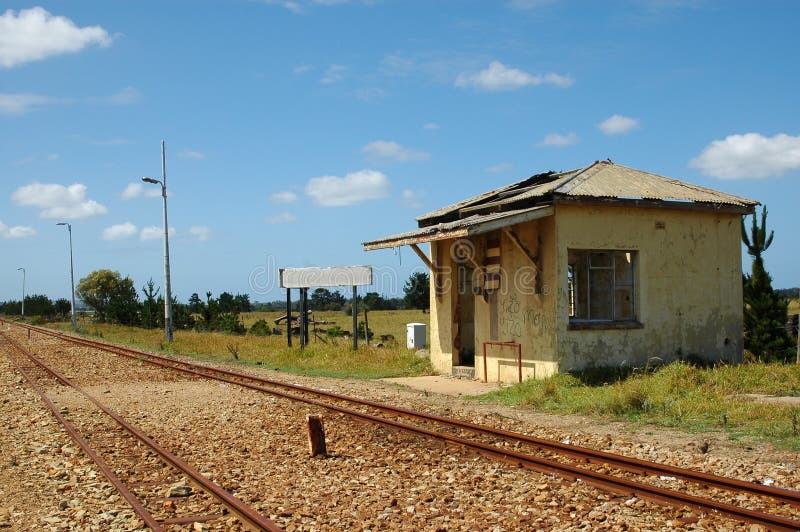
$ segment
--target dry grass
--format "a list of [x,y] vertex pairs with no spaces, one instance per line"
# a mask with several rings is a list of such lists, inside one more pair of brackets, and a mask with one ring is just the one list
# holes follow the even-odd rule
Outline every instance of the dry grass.
[[789,315],[800,314],[800,299],[789,300],[788,311]]
[[483,399],[498,400],[508,404],[520,404],[532,406],[538,410],[570,414],[590,414],[608,418],[627,419],[699,432],[723,431],[733,438],[745,437],[770,441],[780,446],[800,449],[800,438],[797,421],[800,409],[784,405],[757,403],[744,398],[743,394],[760,394],[782,396],[800,396],[800,364],[753,363],[736,366],[722,366],[704,369],[678,361],[652,372],[635,374],[626,378],[612,379],[601,385],[590,385],[583,382],[580,375],[559,374],[545,380],[529,381],[486,395]]
[[[360,339],[358,352],[352,350],[352,339],[331,338],[321,332],[316,339],[312,331],[309,345],[303,352],[299,348],[299,338],[294,336],[292,349],[288,347],[285,332],[285,324],[275,325],[273,320],[284,313],[277,312],[257,312],[243,314],[243,321],[247,327],[262,318],[272,326],[282,329],[284,334],[261,337],[178,330],[174,332],[174,342],[165,346],[163,330],[120,326],[83,321],[78,325],[85,334],[124,344],[152,350],[188,355],[207,360],[237,361],[244,364],[259,365],[279,370],[302,374],[365,378],[375,378],[431,374],[430,360],[419,358],[405,347],[405,324],[412,322],[428,323],[428,316],[420,311],[399,311],[378,311],[369,313],[369,327],[375,334],[373,345],[368,347]],[[318,321],[328,321],[317,327],[327,329],[337,325],[347,331],[352,330],[352,317],[340,312],[319,312],[313,317]],[[397,340],[385,342],[383,347],[375,347],[380,335],[392,334]],[[61,330],[69,330],[68,322],[54,325]],[[363,321],[363,313],[358,317]]]

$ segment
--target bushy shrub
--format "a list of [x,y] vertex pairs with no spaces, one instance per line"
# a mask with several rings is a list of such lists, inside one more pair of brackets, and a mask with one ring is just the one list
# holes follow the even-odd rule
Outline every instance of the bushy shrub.
[[255,336],[268,336],[272,334],[272,329],[264,319],[260,319],[253,324],[249,329],[247,334]]

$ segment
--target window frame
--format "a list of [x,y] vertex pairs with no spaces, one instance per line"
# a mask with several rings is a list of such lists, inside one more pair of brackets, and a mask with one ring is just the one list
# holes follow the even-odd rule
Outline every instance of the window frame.
[[[569,329],[602,329],[625,328],[641,328],[642,324],[638,320],[639,305],[637,301],[638,297],[638,277],[639,249],[623,249],[567,248],[567,306]],[[591,301],[592,271],[608,271],[612,272],[609,289],[611,318],[591,318]],[[631,296],[631,317],[617,318],[617,304],[616,299],[618,288],[630,288]],[[622,253],[630,253],[630,284],[622,284],[617,281],[617,255]],[[592,266],[591,259],[594,253],[605,253],[610,255],[612,263],[608,266]],[[585,298],[586,317],[575,317],[582,303],[580,294],[581,282],[586,283]],[[570,262],[569,258],[571,254],[576,254],[586,262],[582,265],[585,272],[585,279],[580,279],[578,261]]]

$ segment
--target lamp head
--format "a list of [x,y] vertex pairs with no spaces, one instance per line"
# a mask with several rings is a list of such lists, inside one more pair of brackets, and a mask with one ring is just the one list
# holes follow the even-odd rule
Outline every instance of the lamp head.
[[67,223],[63,222],[59,222],[55,225],[61,226],[68,225]]
[[161,183],[157,180],[152,178],[147,177],[143,177],[141,178],[143,182],[154,184],[158,184]]

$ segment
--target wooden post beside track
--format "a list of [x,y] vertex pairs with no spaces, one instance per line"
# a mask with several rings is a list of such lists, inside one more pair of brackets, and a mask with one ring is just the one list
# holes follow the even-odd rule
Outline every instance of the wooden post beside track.
[[322,455],[323,457],[327,456],[324,428],[322,416],[307,414],[308,434],[309,448],[311,457]]

